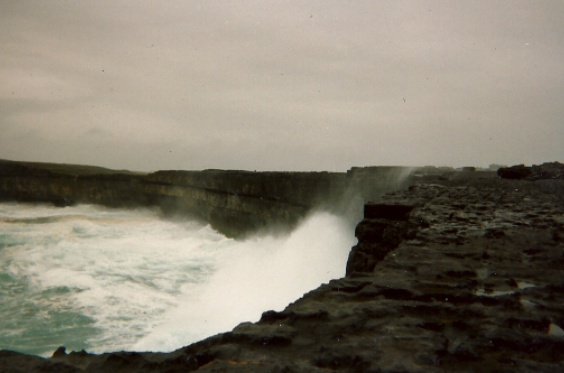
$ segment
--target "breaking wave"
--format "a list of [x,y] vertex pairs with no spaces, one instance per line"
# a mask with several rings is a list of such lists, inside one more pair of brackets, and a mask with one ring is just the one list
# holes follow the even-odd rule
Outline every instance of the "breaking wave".
[[318,212],[305,219],[294,231],[282,236],[259,236],[240,241],[227,238],[206,225],[193,221],[171,221],[162,219],[157,210],[117,210],[88,205],[59,208],[43,205],[3,203],[0,207],[0,290],[2,300],[0,307],[0,348],[47,356],[59,346],[98,353],[123,350],[170,351],[214,334],[230,330],[240,322],[258,320],[263,311],[271,309],[279,310],[320,284],[344,275],[347,255],[355,240],[350,224],[338,216],[325,212]]

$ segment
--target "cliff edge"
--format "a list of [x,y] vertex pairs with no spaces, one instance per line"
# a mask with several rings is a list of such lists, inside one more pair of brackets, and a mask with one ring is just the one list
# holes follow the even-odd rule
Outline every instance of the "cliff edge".
[[335,200],[344,190],[346,175],[342,173],[314,172],[307,173],[285,172],[258,172],[226,170],[180,171],[159,171],[151,173],[136,173],[88,166],[40,163],[19,162],[0,160],[0,201],[46,202],[61,206],[85,203],[121,208],[136,207],[158,207],[165,215],[201,219],[209,223],[217,230],[228,236],[237,237],[270,227],[291,228],[315,206],[324,200]]
[[89,166],[43,163],[21,162],[0,160],[0,201],[46,202],[61,206],[84,203],[123,208],[132,207],[157,207],[166,215],[203,219],[220,232],[231,237],[241,237],[261,230],[272,229],[291,229],[313,209],[321,208],[342,214],[351,214],[361,208],[363,202],[377,195],[397,189],[407,180],[411,169],[403,167],[381,167],[355,168],[346,173],[330,172],[257,172],[234,170],[214,170],[192,171],[166,170],[149,173],[140,173]]

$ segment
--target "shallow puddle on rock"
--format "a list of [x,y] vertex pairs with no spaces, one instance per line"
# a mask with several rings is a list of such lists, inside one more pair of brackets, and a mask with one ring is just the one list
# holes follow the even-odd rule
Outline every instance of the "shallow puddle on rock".
[[551,323],[549,327],[548,334],[553,336],[560,337],[564,337],[564,330],[559,326],[553,323]]
[[517,281],[517,287],[520,289],[525,289],[530,288],[538,286],[534,284],[529,282],[523,281]]
[[483,289],[479,289],[475,291],[475,295],[480,296],[494,297],[508,295],[514,294],[517,291],[513,290],[499,290],[487,291]]

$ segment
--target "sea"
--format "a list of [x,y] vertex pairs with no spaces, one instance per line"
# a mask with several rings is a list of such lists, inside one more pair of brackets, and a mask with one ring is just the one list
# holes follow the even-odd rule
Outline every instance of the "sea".
[[46,204],[0,203],[0,349],[49,357],[59,346],[66,346],[68,350],[85,350],[92,353],[120,351],[171,351],[213,335],[230,330],[241,322],[258,320],[265,310],[281,310],[307,292],[330,280],[344,276],[348,253],[356,241],[353,227],[346,219],[328,212],[319,211],[308,216],[292,232],[260,235],[242,240],[229,239],[202,222],[183,219],[167,219],[156,209],[119,209],[88,205],[80,205],[61,208]]

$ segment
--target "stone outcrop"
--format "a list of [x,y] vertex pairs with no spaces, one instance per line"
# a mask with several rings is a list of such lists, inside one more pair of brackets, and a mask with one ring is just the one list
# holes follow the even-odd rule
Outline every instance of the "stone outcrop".
[[500,177],[508,179],[524,179],[529,180],[552,179],[564,179],[564,164],[557,162],[549,162],[538,165],[534,165],[530,167],[524,165],[520,165],[509,167],[505,167],[499,168],[497,172]]
[[384,258],[389,252],[393,250],[403,241],[414,235],[416,226],[409,222],[408,217],[414,206],[409,205],[379,204],[366,204],[364,211],[364,219],[357,225],[355,234],[358,239],[358,244],[353,247],[349,255],[346,271],[347,276],[351,276],[356,273],[372,272],[376,264]]
[[508,180],[477,171],[466,172],[449,172],[441,174],[420,174],[407,190],[387,194],[365,207],[365,217],[356,230],[359,241],[349,258],[347,276],[330,282],[308,293],[281,311],[266,311],[257,323],[242,323],[233,330],[166,354],[125,352],[97,355],[60,349],[49,360],[5,351],[0,353],[0,366],[7,372],[25,371],[104,372],[395,372],[403,371],[416,372],[555,372],[564,370],[564,255],[564,179]]

